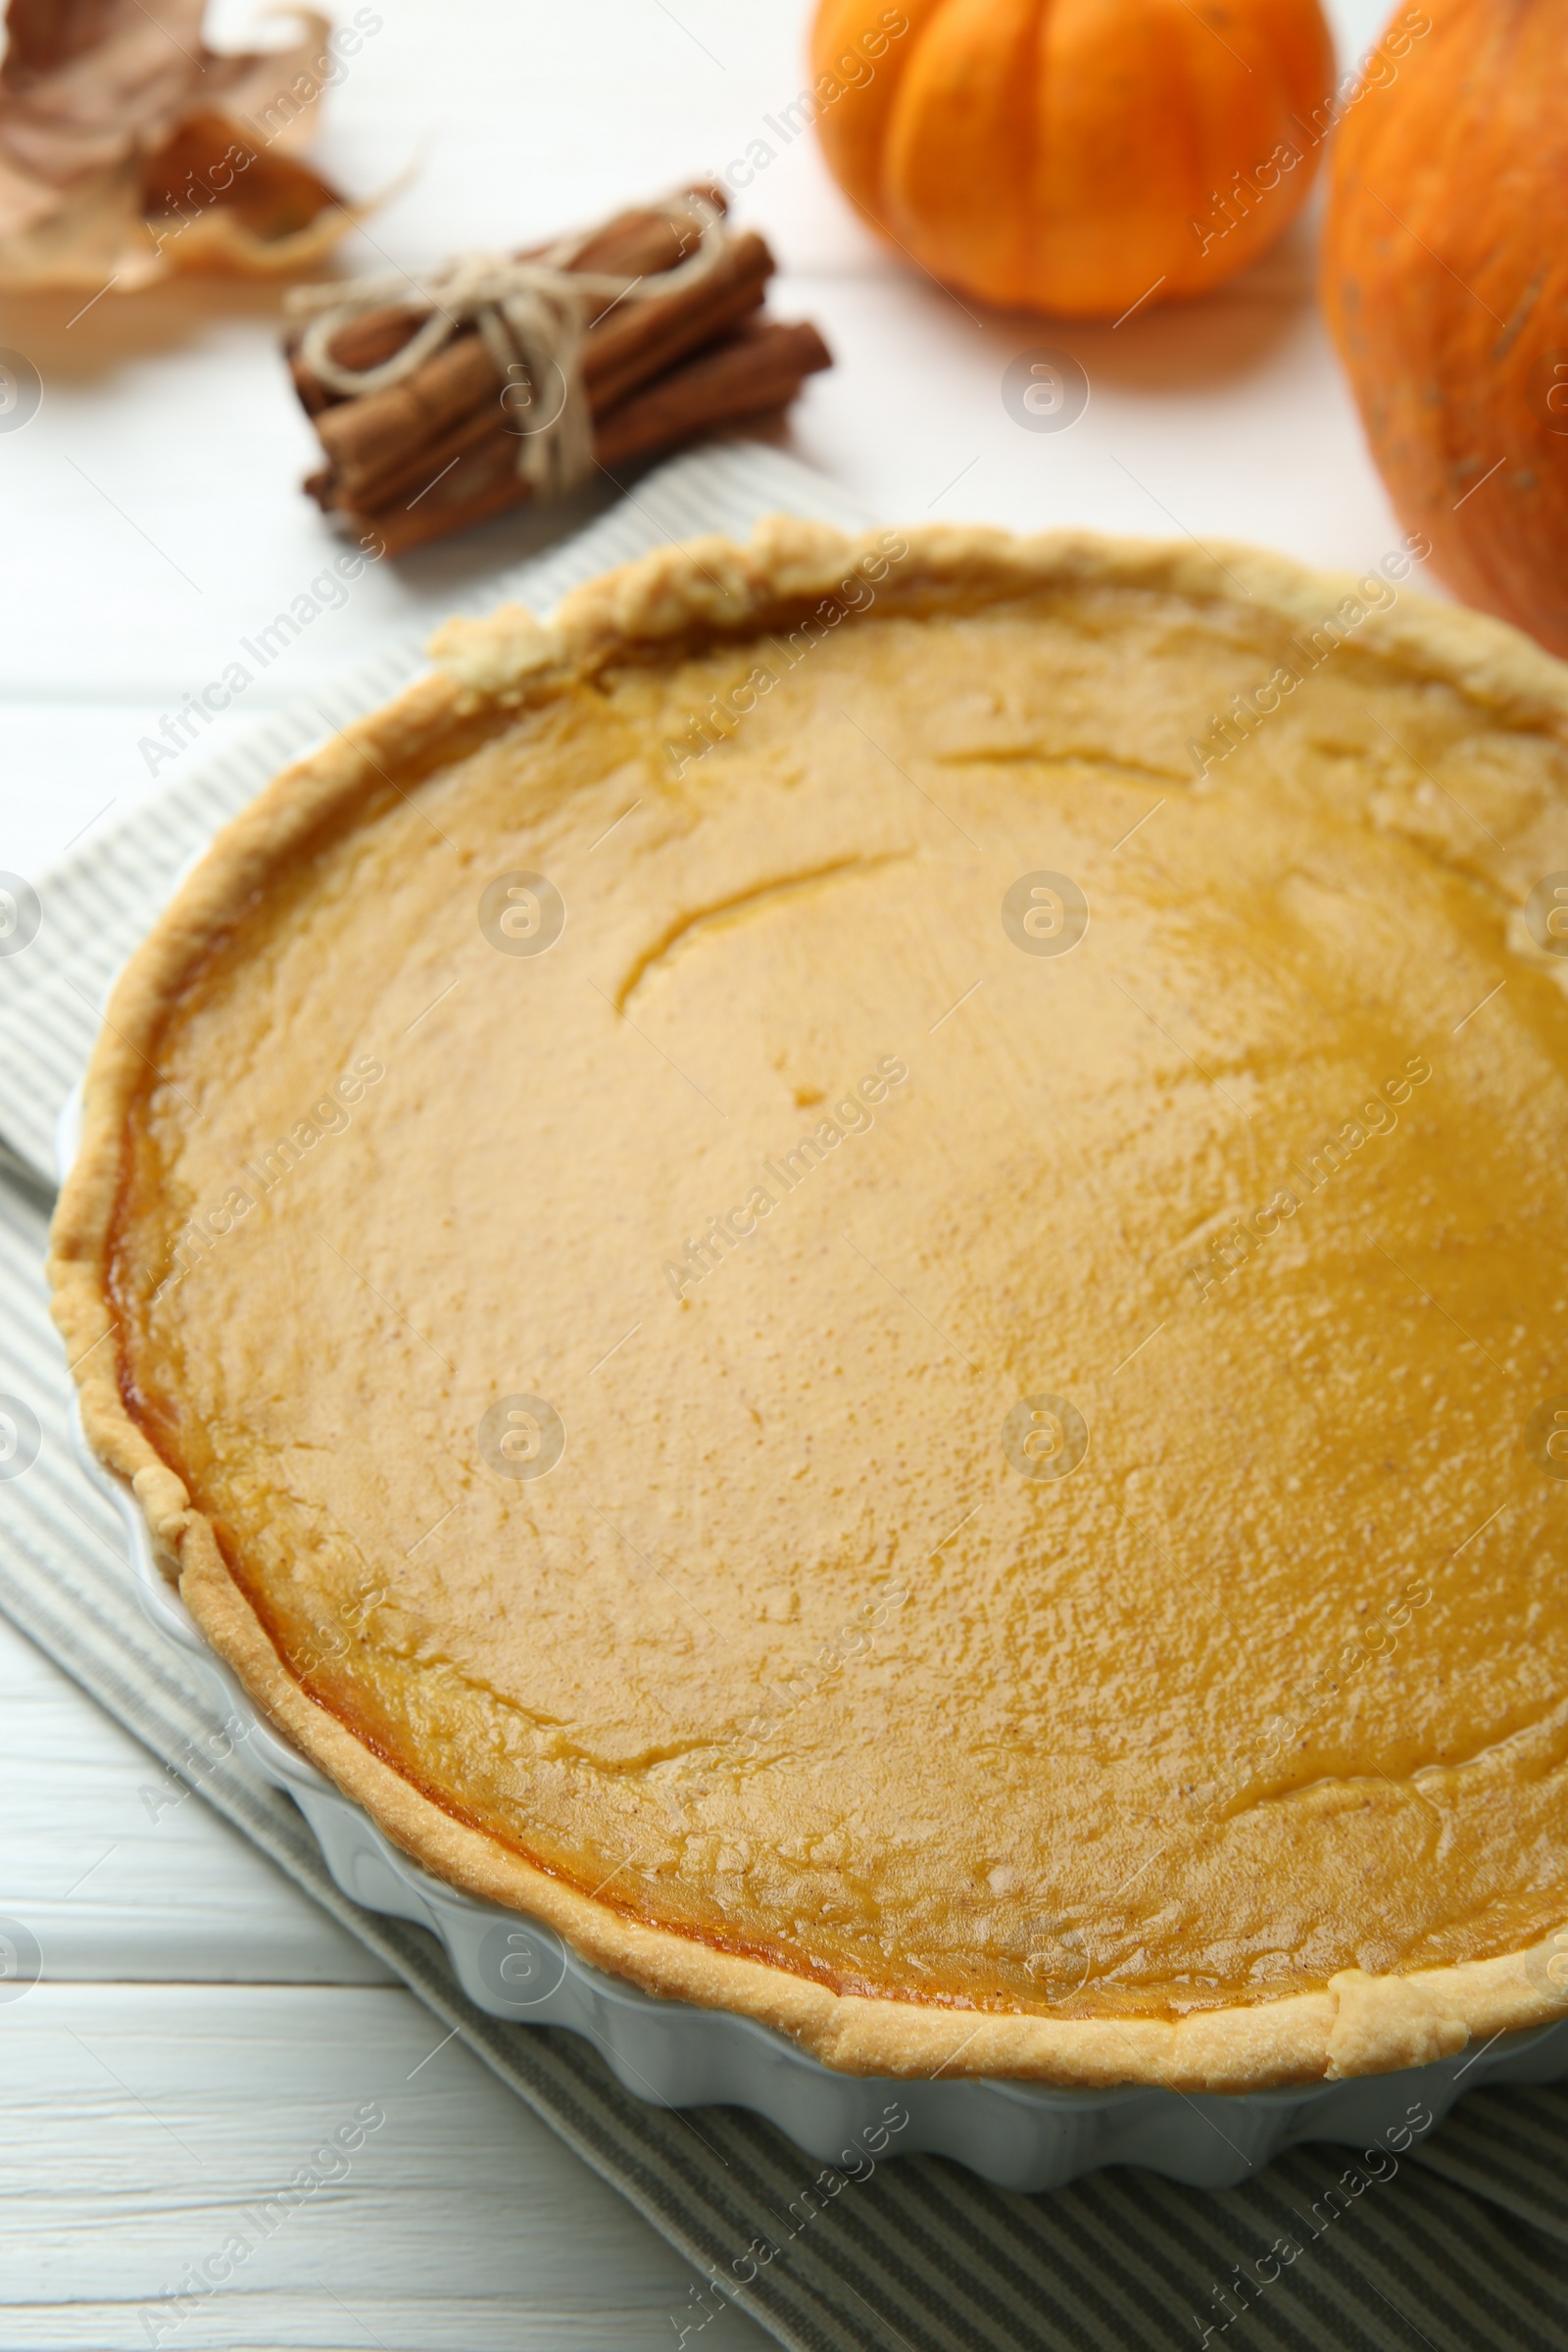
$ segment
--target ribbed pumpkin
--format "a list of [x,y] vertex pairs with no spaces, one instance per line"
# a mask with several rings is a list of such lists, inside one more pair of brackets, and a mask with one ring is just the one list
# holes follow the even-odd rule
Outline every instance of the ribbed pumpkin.
[[1325,302],[1376,460],[1402,523],[1432,539],[1435,566],[1459,597],[1531,632],[1553,653],[1568,656],[1568,113],[1562,86],[1568,59],[1568,0],[1424,0],[1432,24],[1386,86],[1368,88],[1347,114],[1335,158],[1324,265]]
[[1137,302],[1203,292],[1237,272],[1274,241],[1306,198],[1318,160],[1333,71],[1333,47],[1317,0],[821,0],[810,46],[817,128],[830,169],[869,223],[939,278],[996,304],[1114,319]]

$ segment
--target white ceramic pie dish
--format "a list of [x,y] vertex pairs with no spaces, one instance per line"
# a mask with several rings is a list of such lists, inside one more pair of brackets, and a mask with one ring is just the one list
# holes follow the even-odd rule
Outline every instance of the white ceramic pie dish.
[[[1568,2018],[1414,2070],[1272,2091],[1191,2094],[1145,2086],[1081,2091],[1005,2080],[915,2081],[847,2076],[827,2067],[767,2027],[729,2012],[653,1996],[584,1961],[545,1924],[466,1895],[423,1871],[262,1716],[232,1671],[217,1656],[155,1562],[146,1524],[129,1487],[93,1456],[76,1421],[76,1445],[89,1475],[121,1511],[137,1597],[148,1624],[197,1670],[221,1714],[226,1735],[304,1813],[338,1887],[363,1907],[415,1923],[439,1937],[464,1991],[483,2012],[514,2023],[556,2025],[590,2038],[628,2093],[662,2106],[736,2105],[762,2115],[819,2162],[855,2161],[857,2140],[888,2154],[927,2151],[951,2157],[996,2184],[1022,2191],[1046,2190],[1106,2164],[1137,2164],[1195,2186],[1238,2184],[1287,2146],[1308,2140],[1401,2147],[1442,2120],[1461,2093],[1485,2083],[1541,2083],[1568,2077]],[[73,1164],[79,1131],[79,1094],[64,1106],[59,1137],[61,1173]]]

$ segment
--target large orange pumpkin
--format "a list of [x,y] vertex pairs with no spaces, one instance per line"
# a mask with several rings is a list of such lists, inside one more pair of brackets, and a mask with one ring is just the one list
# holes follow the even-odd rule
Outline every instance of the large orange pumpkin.
[[1562,90],[1568,56],[1568,0],[1424,0],[1431,25],[1385,86],[1369,86],[1346,116],[1335,160],[1324,264],[1325,302],[1376,460],[1402,523],[1432,540],[1435,565],[1458,596],[1528,630],[1557,655],[1568,655],[1568,113]]
[[1114,319],[1139,301],[1203,292],[1235,273],[1274,241],[1306,198],[1329,122],[1334,50],[1317,0],[821,0],[812,38],[813,94],[819,135],[831,170],[870,224],[938,277],[991,302]]

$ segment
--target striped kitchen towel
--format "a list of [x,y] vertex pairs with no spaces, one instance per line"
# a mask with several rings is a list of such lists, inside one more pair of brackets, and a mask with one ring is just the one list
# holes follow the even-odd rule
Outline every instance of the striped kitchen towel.
[[[307,741],[394,691],[417,665],[416,648],[397,647],[371,670],[179,783],[38,887],[44,921],[24,954],[0,960],[0,1129],[11,1148],[0,1187],[0,1393],[37,1420],[38,1444],[24,1472],[0,1480],[0,1609],[364,1942],[521,2098],[690,2260],[707,2282],[682,2318],[692,2336],[727,2296],[795,2352],[1162,2352],[1236,2339],[1264,2352],[1561,2352],[1568,2331],[1568,2087],[1478,2090],[1398,2161],[1318,2146],[1294,2149],[1241,2188],[1201,2192],[1133,2170],[1105,2172],[1045,2196],[1009,2194],[936,2157],[901,2157],[813,2204],[806,2195],[820,2169],[767,2122],[733,2109],[679,2113],[637,2101],[620,2087],[590,2042],[559,2031],[501,2024],[467,2003],[430,1939],[351,1902],[336,1886],[299,1812],[250,1769],[183,1663],[145,1625],[132,1593],[118,1518],[76,1463],[69,1429],[70,1377],[47,1315],[42,1268],[56,1113],[86,1059],[105,984],[155,914],[180,868],[221,821]],[[842,496],[771,452],[730,446],[668,466],[570,545],[495,586],[543,610],[566,587],[662,538],[720,528],[741,536],[769,508],[864,520]]]

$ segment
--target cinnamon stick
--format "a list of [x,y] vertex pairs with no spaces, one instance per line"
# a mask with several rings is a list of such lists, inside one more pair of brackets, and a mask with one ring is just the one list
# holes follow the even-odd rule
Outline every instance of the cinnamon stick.
[[[472,331],[457,337],[396,386],[324,408],[314,417],[318,437],[349,497],[371,506],[383,503],[410,465],[416,466],[476,411],[496,404],[503,381],[481,337]],[[711,273],[678,295],[619,306],[589,330],[580,363],[591,409],[596,416],[644,380],[760,305],[774,265],[764,240],[750,232],[735,239]]]
[[[678,266],[704,234],[698,217],[660,207],[625,211],[594,232],[565,267],[635,281],[587,323],[577,360],[599,466],[607,469],[672,447],[710,427],[777,414],[796,396],[806,375],[832,363],[814,327],[769,321],[760,310],[774,264],[765,242],[752,231],[729,238],[705,275],[672,294],[635,293],[642,281]],[[533,493],[518,469],[520,417],[502,404],[506,377],[471,325],[383,392],[343,395],[318,378],[302,358],[302,335],[285,346],[298,396],[315,425],[326,462],[305,484],[323,509],[344,514],[358,531],[377,531],[384,552],[394,555],[518,504]],[[400,352],[429,311],[411,299],[360,313],[337,330],[330,346],[334,363],[357,373],[371,370]],[[722,190],[696,190],[723,212]],[[558,240],[518,259],[540,258],[557,249]]]
[[[661,209],[633,208],[606,222],[569,265],[575,270],[635,276],[653,274],[674,267],[694,250],[702,233],[695,216],[681,228]],[[396,355],[426,315],[416,306],[394,305],[362,314],[341,326],[329,347],[335,363],[350,371],[365,372]],[[302,404],[311,416],[353,398],[320,382],[297,356],[304,331],[296,328],[285,339],[284,348]],[[697,182],[680,193],[703,198],[722,216],[727,212],[727,192],[715,183]],[[542,259],[559,239],[519,250],[514,259]]]
[[453,426],[482,407],[496,406],[502,378],[477,332],[456,337],[397,385],[327,408],[314,419],[323,451],[352,496],[369,492],[379,477],[393,473],[401,464],[434,448]]
[[[663,211],[656,208],[631,208],[605,224],[580,250],[568,267],[579,271],[632,274],[652,273],[673,268],[695,250],[701,236],[701,225],[693,214],[687,226],[677,227]],[[679,193],[702,198],[721,216],[728,214],[728,192],[716,182],[694,182]],[[518,258],[537,259],[550,251],[559,240],[526,249]]]
[[761,304],[776,265],[764,240],[753,231],[734,237],[721,264],[683,293],[618,306],[593,324],[585,339],[581,362],[584,382],[597,414],[613,406],[632,389]]
[[[338,365],[357,372],[367,371],[396,355],[420,323],[421,314],[410,306],[391,306],[366,313],[346,323],[331,340],[330,353]],[[314,417],[326,408],[344,404],[350,397],[320,382],[299,355],[300,333],[294,332],[284,344],[297,395],[308,416]]]
[[[345,498],[356,506],[374,510],[416,487],[494,427],[510,428],[515,442],[517,418],[501,411],[499,380],[491,367],[483,398],[473,407],[458,406],[458,412],[414,440],[400,432],[388,457],[376,463],[379,452],[357,433],[347,463],[337,460],[338,441],[329,428],[318,433]],[[604,374],[583,368],[589,412],[596,423],[623,403],[639,386],[744,322],[761,308],[763,280],[738,281],[728,293],[698,308],[683,305],[683,315],[648,337],[641,351],[623,355],[617,368]],[[432,388],[457,378],[456,367]]]
[[[632,208],[605,225],[578,251],[569,266],[573,270],[630,275],[660,273],[689,258],[702,242],[704,227],[695,213],[675,219],[662,207]],[[724,219],[728,212],[728,194],[715,183],[692,183],[679,194],[700,199]],[[519,259],[540,259],[554,249],[551,242],[522,250]]]
[[[826,346],[812,325],[755,320],[633,394],[601,421],[595,436],[595,459],[607,469],[678,443],[716,425],[746,421],[779,412],[796,396],[807,375],[832,364]],[[371,509],[345,495],[342,483],[326,468],[308,484],[324,508],[343,512],[354,533],[377,532],[385,554],[394,556],[506,511],[530,497],[530,485],[516,472],[517,439],[486,413],[482,430],[455,451],[452,442],[428,453],[424,477],[411,496]]]
[[832,357],[814,324],[763,320],[747,323],[740,331],[642,388],[597,424],[595,435],[595,459],[606,467],[623,465],[710,426],[787,405],[808,374],[831,367]]
[[506,414],[497,403],[489,403],[462,417],[437,439],[365,483],[329,466],[321,477],[331,484],[332,496],[326,503],[369,513],[396,507],[422,491],[449,469],[454,460],[466,456],[474,448],[508,445],[515,471],[519,442],[515,430],[508,430]]

